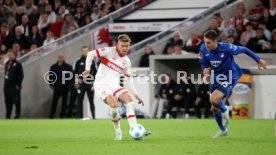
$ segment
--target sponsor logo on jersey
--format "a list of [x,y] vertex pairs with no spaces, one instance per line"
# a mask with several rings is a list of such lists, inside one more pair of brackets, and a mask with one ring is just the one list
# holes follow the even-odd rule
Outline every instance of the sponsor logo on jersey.
[[117,72],[121,72],[121,68],[114,64],[110,62],[108,62],[107,65],[108,67],[116,71]]
[[210,61],[211,65],[215,67],[218,67],[221,63],[221,61]]
[[103,58],[101,62],[102,64],[115,71],[119,73],[122,73],[120,72],[124,69],[123,68],[116,64],[112,62],[106,58]]

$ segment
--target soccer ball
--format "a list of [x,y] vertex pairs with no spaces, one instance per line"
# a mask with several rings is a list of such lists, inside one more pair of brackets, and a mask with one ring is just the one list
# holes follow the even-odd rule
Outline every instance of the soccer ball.
[[135,125],[130,127],[130,129],[129,133],[131,137],[135,140],[141,140],[145,135],[145,129],[141,124],[137,124]]

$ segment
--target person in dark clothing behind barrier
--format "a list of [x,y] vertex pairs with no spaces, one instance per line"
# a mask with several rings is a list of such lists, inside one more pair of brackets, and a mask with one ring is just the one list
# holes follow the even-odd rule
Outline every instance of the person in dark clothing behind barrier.
[[[170,100],[171,98],[171,94],[173,94],[172,88],[174,88],[175,84],[175,82],[171,79],[169,75],[165,78],[168,78],[165,83],[160,86],[158,94],[155,95],[155,98],[151,105],[150,110],[150,118],[158,118],[158,119],[162,118],[164,108],[168,103],[168,96]],[[166,109],[168,113],[167,114],[169,118],[171,111],[171,107],[170,107]]]
[[175,88],[174,93],[175,91],[174,98],[174,102],[173,100],[174,106],[179,107],[185,108],[185,118],[189,118],[190,112],[190,108],[193,104],[195,99],[195,95],[196,91],[195,86],[192,82],[189,76],[186,75],[188,74],[185,74],[181,76],[180,82]]
[[[94,96],[93,83],[96,73],[96,65],[94,61],[93,61],[90,67],[90,75],[94,76],[92,77],[83,78],[82,76],[79,76],[78,81],[77,85],[76,83],[76,87],[78,90],[78,116],[79,118],[83,118],[83,101],[85,93],[86,91],[90,105],[90,108],[93,119],[95,119],[95,113]],[[81,58],[77,61],[75,65],[75,74],[80,75],[81,75],[84,70],[85,72],[85,67],[87,54],[89,51],[88,47],[84,46],[81,49],[82,54]]]
[[50,71],[51,77],[49,74],[49,80],[50,86],[53,91],[53,98],[51,106],[51,110],[50,113],[49,118],[54,118],[55,116],[57,104],[59,100],[60,97],[62,97],[62,105],[61,109],[60,118],[61,118],[65,117],[67,102],[68,93],[70,86],[70,84],[71,80],[67,80],[65,79],[69,79],[71,73],[72,75],[72,67],[71,65],[66,63],[64,59],[64,54],[61,53],[58,55],[57,62],[51,66]]
[[150,55],[154,55],[154,52],[151,46],[150,45],[146,45],[145,48],[145,52],[141,57],[139,65],[139,67],[149,67],[149,57]]
[[196,114],[198,118],[201,118],[201,113],[200,108],[203,107],[204,107],[204,116],[205,118],[209,118],[209,117],[211,113],[210,108],[211,110],[211,105],[209,100],[210,94],[209,89],[210,85],[205,81],[203,79],[203,83],[199,85],[197,90],[195,104],[195,108]]
[[163,50],[162,54],[170,54],[166,51],[168,51],[168,47],[173,46],[179,45],[183,46],[183,41],[181,33],[177,31],[177,32],[174,33],[171,39],[168,40],[167,44],[166,44],[164,49]]
[[9,60],[6,62],[5,69],[4,91],[4,92],[6,108],[6,118],[9,119],[10,119],[13,107],[13,104],[15,104],[15,119],[20,118],[21,108],[21,94],[20,96],[21,87],[24,76],[23,69],[21,63],[17,61],[15,57],[15,53],[11,50],[9,50],[7,54]]
[[[68,109],[67,113],[67,117],[70,118],[73,116],[73,109],[77,108],[76,107],[75,105],[76,101],[78,95],[77,90],[75,86],[75,83],[77,83],[75,78],[77,77],[75,77],[71,80],[70,87],[70,92],[69,101],[69,105],[67,111]],[[73,66],[74,67],[73,69],[73,73],[75,73],[75,69],[76,63],[79,59],[77,59]]]
[[163,98],[168,100],[168,104],[166,110],[166,118],[169,118],[172,114],[173,102],[173,98],[174,92],[176,85],[176,83],[169,74],[167,74],[166,81],[167,81],[166,84],[161,85],[161,86],[160,90],[159,95],[163,97]]

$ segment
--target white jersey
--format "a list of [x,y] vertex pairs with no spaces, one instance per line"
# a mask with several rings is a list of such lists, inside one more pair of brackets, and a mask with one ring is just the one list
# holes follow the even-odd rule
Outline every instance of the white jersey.
[[127,55],[122,57],[117,53],[116,47],[107,47],[96,50],[96,52],[97,56],[101,59],[101,63],[98,69],[95,80],[95,84],[97,82],[105,82],[113,84],[119,84],[120,80],[120,77],[122,74],[129,77],[130,75],[131,77],[131,62]]

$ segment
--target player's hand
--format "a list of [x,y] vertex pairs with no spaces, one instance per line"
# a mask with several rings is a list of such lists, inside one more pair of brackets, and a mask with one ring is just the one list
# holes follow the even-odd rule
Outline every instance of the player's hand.
[[210,66],[209,68],[205,68],[203,71],[204,76],[206,74],[210,74],[211,70]]
[[90,71],[88,70],[84,70],[86,71],[83,71],[82,75],[83,77],[87,77],[90,73]]
[[260,59],[260,61],[258,63],[258,68],[261,69],[263,68],[264,69],[268,68],[267,67],[266,61],[262,59]]
[[203,83],[206,84],[210,84],[211,80],[211,75],[209,74],[204,74],[203,79]]
[[143,104],[141,105],[144,106],[144,101],[137,95],[135,95],[135,97],[138,101],[139,104]]

